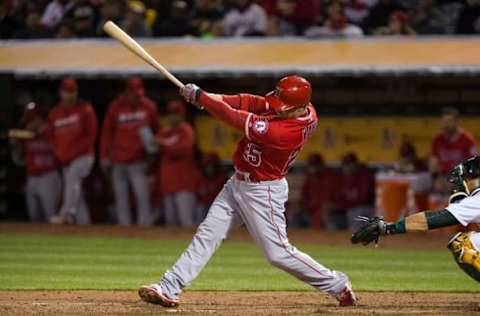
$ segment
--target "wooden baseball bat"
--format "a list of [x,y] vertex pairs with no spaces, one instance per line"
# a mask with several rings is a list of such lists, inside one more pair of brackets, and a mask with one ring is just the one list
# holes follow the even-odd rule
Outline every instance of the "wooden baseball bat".
[[132,52],[149,64],[165,76],[169,80],[173,83],[179,88],[181,88],[185,85],[173,75],[162,65],[157,61],[140,45],[112,21],[108,21],[103,25],[103,30],[109,35],[117,40],[121,43]]
[[8,133],[9,138],[16,139],[26,140],[31,139],[34,137],[34,133],[28,130],[20,129],[10,129]]

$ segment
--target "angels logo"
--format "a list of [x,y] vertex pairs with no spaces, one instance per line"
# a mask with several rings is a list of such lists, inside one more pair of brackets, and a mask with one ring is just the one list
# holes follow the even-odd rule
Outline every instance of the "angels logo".
[[254,130],[259,134],[263,134],[267,132],[268,128],[268,121],[264,120],[258,120],[260,121],[256,121],[253,126]]

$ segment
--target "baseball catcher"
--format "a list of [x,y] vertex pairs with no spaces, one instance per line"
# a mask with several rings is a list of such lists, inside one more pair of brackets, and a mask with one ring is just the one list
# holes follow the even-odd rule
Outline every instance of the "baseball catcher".
[[[480,156],[469,159],[454,167],[449,174],[449,180],[453,185],[452,193],[450,197],[448,206],[444,209],[440,210],[420,212],[403,218],[396,222],[390,223],[386,222],[380,217],[369,218],[363,217],[357,218],[365,224],[353,234],[351,240],[353,244],[360,243],[366,245],[372,242],[377,243],[381,236],[425,231],[460,224],[466,226],[472,223],[480,224]],[[480,281],[480,259],[479,255],[480,245],[480,232],[469,231],[456,234],[449,242],[448,246],[460,268],[475,280]]]
[[199,227],[191,243],[172,268],[167,271],[158,283],[144,286],[139,289],[139,295],[144,301],[169,307],[178,307],[181,290],[196,278],[230,231],[244,224],[264,255],[271,264],[287,272],[320,291],[326,292],[336,298],[341,306],[355,306],[356,299],[348,278],[344,273],[328,269],[290,244],[287,236],[285,214],[285,203],[288,198],[288,186],[285,176],[302,148],[316,128],[317,120],[315,109],[310,102],[311,86],[307,80],[298,76],[289,76],[280,80],[275,89],[264,97],[247,94],[231,95],[221,95],[209,93],[190,83],[180,89],[180,94],[189,102],[207,111],[214,117],[243,132],[243,137],[240,141],[233,158],[236,173],[227,182],[211,206],[205,219]]

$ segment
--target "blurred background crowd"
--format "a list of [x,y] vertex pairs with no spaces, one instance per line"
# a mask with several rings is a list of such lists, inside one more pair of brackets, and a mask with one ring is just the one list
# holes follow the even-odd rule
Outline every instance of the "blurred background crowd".
[[[26,104],[16,126],[31,131],[37,136],[27,140],[12,137],[10,141],[11,157],[15,164],[26,170],[25,194],[29,220],[83,224],[97,222],[149,226],[159,224],[191,227],[200,223],[214,199],[233,172],[231,164],[223,164],[217,152],[203,152],[199,149],[194,120],[195,110],[180,99],[170,98],[161,105],[151,99],[142,79],[137,76],[130,76],[107,104],[92,104],[83,98],[79,83],[73,77],[66,77],[55,87],[57,96],[54,107],[36,104],[24,94],[19,96],[17,102]],[[413,144],[406,139],[398,149],[398,162],[382,168],[363,163],[355,152],[344,152],[339,164],[326,165],[320,149],[309,156],[305,163],[297,165],[296,170],[289,177],[293,190],[297,190],[286,207],[289,226],[335,230],[353,228],[358,224],[352,219],[359,215],[373,215],[378,204],[380,174],[408,175],[412,179],[414,209],[430,209],[446,204],[450,188],[445,176],[452,167],[467,158],[477,154],[476,142],[471,133],[460,126],[458,110],[454,108],[443,108],[439,120],[440,129],[431,141],[431,150],[429,156],[419,157]],[[393,196],[386,197],[391,202],[398,198]]]
[[113,20],[134,37],[183,37],[188,36],[205,38],[259,36],[306,36],[310,38],[349,37],[358,37],[372,35],[399,35],[410,36],[428,34],[480,34],[480,0],[298,0],[144,0],[3,0],[0,6],[0,38],[36,39],[41,38],[82,38],[105,37],[102,27],[105,21]]

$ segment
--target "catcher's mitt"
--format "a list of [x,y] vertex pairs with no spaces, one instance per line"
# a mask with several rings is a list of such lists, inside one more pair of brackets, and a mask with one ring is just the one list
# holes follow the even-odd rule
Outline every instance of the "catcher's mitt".
[[356,220],[363,222],[365,224],[352,234],[351,241],[354,244],[361,243],[366,246],[372,242],[378,243],[379,236],[387,234],[387,224],[382,217],[376,217],[370,218],[362,216],[358,216]]

